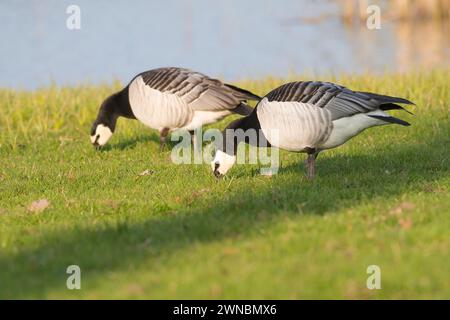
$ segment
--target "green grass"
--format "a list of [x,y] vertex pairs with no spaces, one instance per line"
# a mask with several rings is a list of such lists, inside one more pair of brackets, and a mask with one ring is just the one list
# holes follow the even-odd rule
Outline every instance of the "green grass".
[[[0,298],[372,298],[450,298],[450,233],[449,160],[450,150],[449,91],[450,71],[441,70],[382,76],[342,76],[336,81],[353,89],[402,96],[418,104],[410,108],[416,115],[393,112],[414,125],[410,127],[392,126],[370,129],[338,149],[322,153],[317,161],[317,177],[313,183],[305,180],[302,154],[280,152],[282,167],[277,175],[270,178],[259,175],[258,165],[236,165],[225,180],[216,181],[207,165],[173,165],[170,160],[170,151],[158,152],[157,134],[135,121],[119,120],[116,132],[106,149],[97,153],[89,143],[89,130],[100,102],[121,84],[64,88],[52,87],[31,92],[0,89],[0,285]],[[265,79],[237,83],[261,95],[288,80],[305,78],[293,76],[289,79]],[[82,272],[82,290],[67,290],[65,269],[72,264],[80,265]],[[382,290],[368,290],[366,268],[373,264],[380,266],[382,275]],[[30,203],[47,198],[51,206],[39,213],[29,211]],[[232,118],[228,118],[213,127],[223,128]],[[153,175],[139,176],[146,169],[154,170]]]

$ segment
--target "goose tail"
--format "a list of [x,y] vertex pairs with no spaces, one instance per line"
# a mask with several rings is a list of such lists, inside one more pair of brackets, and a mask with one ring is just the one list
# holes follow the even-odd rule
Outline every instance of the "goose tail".
[[231,110],[233,111],[233,112],[240,115],[246,116],[250,115],[253,111],[254,109],[252,108],[248,105],[242,102],[235,108]]
[[410,126],[411,124],[401,119],[390,116],[373,115],[369,115],[369,117],[371,117],[388,123],[397,124],[404,126]]
[[409,100],[403,98],[377,94],[368,92],[360,92],[368,96],[373,99],[377,100],[380,104],[379,108],[384,111],[393,110],[402,110],[407,112],[410,114],[414,114],[398,104],[415,105],[414,103]]
[[247,90],[229,84],[225,84],[228,88],[232,89],[234,93],[234,95],[240,99],[245,100],[253,100],[258,101],[262,98],[261,97]]

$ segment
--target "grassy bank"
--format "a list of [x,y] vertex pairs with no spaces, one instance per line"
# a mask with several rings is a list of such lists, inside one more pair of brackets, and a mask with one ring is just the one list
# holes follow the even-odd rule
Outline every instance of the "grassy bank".
[[[51,87],[31,92],[0,90],[0,274],[0,298],[446,298],[450,298],[450,236],[450,168],[449,71],[430,71],[391,76],[341,76],[338,82],[353,89],[402,96],[418,104],[410,108],[416,115],[392,112],[412,123],[412,127],[388,126],[368,130],[341,148],[323,153],[318,159],[317,177],[314,182],[305,181],[303,164],[305,155],[281,152],[282,167],[278,175],[269,178],[258,175],[258,165],[236,166],[225,180],[217,182],[206,165],[173,165],[170,160],[170,151],[158,152],[158,135],[135,121],[119,120],[116,132],[107,148],[97,153],[89,143],[89,131],[100,102],[121,84],[64,88]],[[291,78],[244,81],[239,84],[261,95]],[[66,289],[66,267],[74,264],[80,266],[82,273],[82,290]],[[374,264],[381,268],[382,290],[366,289],[367,266]],[[228,118],[214,127],[223,128],[232,118]],[[152,174],[139,176],[146,169],[152,170]]]

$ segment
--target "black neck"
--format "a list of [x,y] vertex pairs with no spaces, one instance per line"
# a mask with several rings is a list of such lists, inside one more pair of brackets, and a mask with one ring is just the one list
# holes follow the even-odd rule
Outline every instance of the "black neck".
[[117,113],[119,117],[120,116],[121,116],[132,119],[136,119],[132,111],[131,106],[129,100],[129,86],[125,87],[125,88],[113,95],[115,100],[115,113]]
[[[221,150],[226,152],[232,155],[236,154],[238,145],[242,142],[248,143],[260,147],[270,147],[270,143],[269,143],[264,135],[261,130],[261,126],[257,117],[256,110],[254,110],[249,116],[238,119],[230,123],[224,131],[223,130],[222,137],[223,141],[222,142]],[[238,130],[242,130],[240,135],[238,134]]]
[[92,134],[94,133],[98,124],[102,124],[110,128],[114,132],[117,120],[121,116],[132,119],[136,119],[132,111],[129,100],[128,89],[128,85],[127,87],[118,92],[113,94],[106,99],[101,106],[97,117],[92,129]]

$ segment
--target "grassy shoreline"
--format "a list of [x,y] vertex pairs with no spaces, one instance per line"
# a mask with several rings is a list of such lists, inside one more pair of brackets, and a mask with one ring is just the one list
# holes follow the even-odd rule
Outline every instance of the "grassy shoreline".
[[[352,89],[402,96],[418,104],[409,108],[415,115],[393,112],[413,124],[408,128],[393,126],[370,129],[340,148],[323,153],[318,159],[318,177],[312,184],[304,178],[303,155],[281,152],[281,168],[278,175],[268,178],[258,175],[258,165],[236,166],[226,180],[216,182],[206,165],[173,165],[170,160],[170,151],[158,153],[157,134],[135,121],[119,120],[116,132],[105,151],[95,152],[89,142],[89,130],[101,100],[121,84],[59,88],[51,87],[29,92],[0,89],[0,222],[0,298],[374,298],[450,298],[450,283],[447,267],[450,263],[450,196],[450,167],[449,70],[433,70],[398,75],[362,76],[340,76],[337,82]],[[237,84],[262,95],[284,82],[305,77],[293,75],[287,79],[244,80]],[[82,290],[66,290],[66,267],[72,264],[80,265],[82,272]],[[366,289],[366,267],[372,264],[380,265],[382,275],[382,290]],[[30,203],[45,198],[51,205],[41,212],[30,212]],[[139,176],[146,168],[154,171],[153,175]],[[231,117],[212,127],[223,128]],[[335,81],[334,77],[322,77],[321,80]]]

